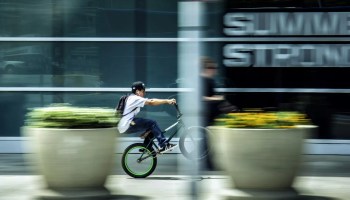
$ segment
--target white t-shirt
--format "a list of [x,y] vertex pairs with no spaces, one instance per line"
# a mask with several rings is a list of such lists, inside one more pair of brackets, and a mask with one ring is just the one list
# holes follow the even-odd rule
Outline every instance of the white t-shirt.
[[147,98],[145,98],[138,96],[134,94],[131,94],[127,99],[125,107],[123,114],[124,116],[120,120],[118,124],[118,129],[120,133],[123,133],[129,128],[130,124],[135,116],[140,112],[140,107],[144,107],[145,103],[147,100]]

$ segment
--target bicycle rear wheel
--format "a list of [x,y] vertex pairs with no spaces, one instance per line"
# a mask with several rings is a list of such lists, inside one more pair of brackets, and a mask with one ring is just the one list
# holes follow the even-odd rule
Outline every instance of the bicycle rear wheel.
[[136,143],[127,147],[124,152],[122,156],[122,166],[124,171],[130,176],[136,178],[144,178],[152,174],[155,169],[157,165],[157,157],[155,156],[155,152],[153,148],[152,147],[148,147],[148,148],[142,143]]
[[180,136],[179,142],[179,146],[182,153],[185,157],[192,160],[194,159],[199,160],[203,159],[208,156],[210,150],[208,142],[208,138],[210,133],[209,130],[203,127],[198,126],[194,126],[183,130],[183,131]]

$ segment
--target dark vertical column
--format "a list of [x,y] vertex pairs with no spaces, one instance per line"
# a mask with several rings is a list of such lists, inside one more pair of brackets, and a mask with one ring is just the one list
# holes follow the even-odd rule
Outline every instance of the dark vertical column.
[[[64,44],[61,42],[53,42],[52,47],[52,75],[53,73],[52,82],[53,87],[63,87],[64,85],[64,68],[63,64],[64,54]],[[63,37],[64,35],[64,26],[63,5],[63,1],[57,0],[53,0],[52,3],[52,19],[53,17],[52,26],[52,36],[55,37]],[[62,103],[64,102],[64,98],[63,93],[55,93],[53,97],[53,102],[56,103]]]
[[[138,80],[145,82],[147,85],[147,43],[141,42],[136,42],[135,47],[135,81]],[[135,24],[134,22],[135,30],[135,37],[146,37],[147,35],[147,17],[146,8],[147,10],[146,0],[136,0],[135,17]]]

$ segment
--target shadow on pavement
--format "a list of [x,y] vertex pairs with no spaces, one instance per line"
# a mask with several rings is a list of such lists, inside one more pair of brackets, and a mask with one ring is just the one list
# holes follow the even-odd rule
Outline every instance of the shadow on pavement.
[[143,180],[186,180],[201,181],[205,179],[226,179],[224,178],[215,178],[209,177],[197,176],[177,177],[171,177],[164,176],[162,177],[148,177]]
[[302,195],[301,195],[299,199],[300,200],[341,200],[341,199],[329,197],[314,196]]
[[[287,198],[291,200],[293,199],[294,200],[343,200],[341,199],[328,197],[316,196],[301,195],[293,198]],[[225,200],[232,200],[237,199],[237,197],[224,197]],[[272,198],[275,199],[282,199],[280,198]],[[259,199],[261,198],[256,198]],[[265,199],[267,198],[262,198]],[[239,199],[241,199],[240,197]]]
[[114,195],[109,199],[107,200],[146,200],[150,198],[140,196],[128,195]]
[[142,180],[188,180],[189,178],[182,177],[184,178],[178,177],[172,177],[168,176],[170,177],[148,177]]
[[[141,196],[127,195],[112,195],[111,197],[105,198],[106,197],[98,198],[76,198],[70,200],[149,200],[150,198],[145,197]],[[47,198],[33,197],[32,200],[43,200],[50,199],[52,198]],[[58,198],[61,200],[67,199],[65,198]]]

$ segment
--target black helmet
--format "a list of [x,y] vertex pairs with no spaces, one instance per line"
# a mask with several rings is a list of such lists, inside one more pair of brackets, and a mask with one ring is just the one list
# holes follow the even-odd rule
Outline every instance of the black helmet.
[[145,84],[143,82],[139,81],[135,82],[132,84],[131,90],[132,88],[132,93],[135,93],[137,89],[138,90],[145,90]]

